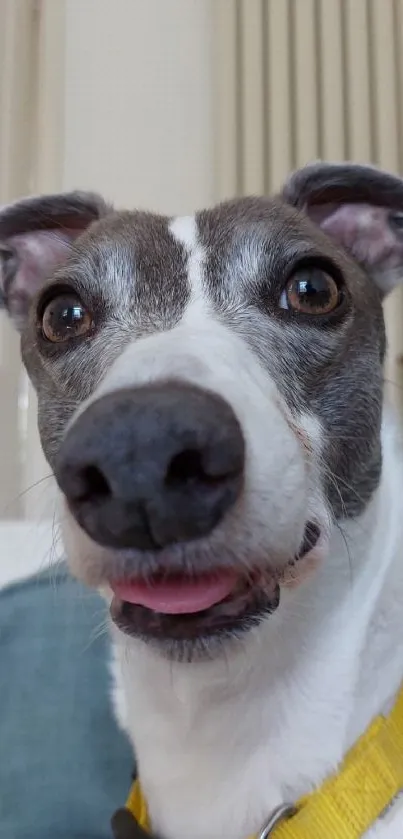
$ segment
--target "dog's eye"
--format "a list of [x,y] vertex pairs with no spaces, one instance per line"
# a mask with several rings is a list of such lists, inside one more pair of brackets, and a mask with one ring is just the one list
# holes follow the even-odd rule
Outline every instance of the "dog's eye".
[[395,232],[402,233],[403,231],[403,212],[395,211],[396,212],[391,211],[388,216],[388,220],[389,224]]
[[331,275],[321,268],[317,267],[305,267],[297,270],[289,279],[280,299],[280,308],[288,309],[305,314],[318,315],[328,314],[336,308],[340,301],[340,291],[336,281]]
[[65,293],[57,296],[50,300],[45,307],[42,315],[41,324],[41,330],[44,338],[51,342],[56,343],[65,342],[73,338],[82,337],[89,333],[92,327],[92,318],[89,312],[85,309],[78,296],[72,293]]

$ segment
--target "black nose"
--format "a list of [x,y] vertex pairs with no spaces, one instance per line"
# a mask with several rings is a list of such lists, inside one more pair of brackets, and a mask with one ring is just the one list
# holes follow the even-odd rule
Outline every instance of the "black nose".
[[77,521],[94,540],[105,545],[123,548],[153,549],[206,536],[216,525],[236,500],[242,488],[245,444],[241,428],[231,407],[219,396],[192,386],[174,382],[118,391],[100,398],[86,409],[71,427],[62,445],[55,471],[57,480]]

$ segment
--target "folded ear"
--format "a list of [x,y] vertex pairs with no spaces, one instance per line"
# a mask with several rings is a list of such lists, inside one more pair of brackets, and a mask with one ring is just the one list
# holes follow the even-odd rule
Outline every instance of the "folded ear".
[[284,186],[283,197],[290,204],[305,211],[310,218],[320,226],[323,231],[349,251],[374,279],[383,296],[403,280],[403,180],[373,167],[350,164],[336,164],[314,163],[292,174]]
[[22,331],[29,309],[30,301],[46,279],[52,276],[53,272],[67,260],[74,241],[89,225],[103,216],[110,210],[100,197],[91,193],[73,192],[65,194],[27,198],[10,205],[0,208],[0,304],[6,308],[18,329]]

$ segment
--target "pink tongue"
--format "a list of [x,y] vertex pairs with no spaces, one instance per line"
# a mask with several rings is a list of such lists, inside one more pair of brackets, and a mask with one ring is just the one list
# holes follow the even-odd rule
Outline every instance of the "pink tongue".
[[213,575],[205,575],[192,579],[185,578],[180,576],[148,583],[139,581],[123,582],[112,582],[111,587],[114,592],[121,600],[145,607],[159,613],[168,614],[187,614],[196,613],[209,608],[218,603],[228,596],[235,586],[237,579],[235,575],[229,572],[223,572]]

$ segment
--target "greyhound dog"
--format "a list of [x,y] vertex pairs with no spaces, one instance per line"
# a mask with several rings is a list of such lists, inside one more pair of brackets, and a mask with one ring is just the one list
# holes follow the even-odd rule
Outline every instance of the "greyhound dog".
[[[346,776],[345,757],[391,718],[403,679],[403,461],[397,425],[383,402],[385,335],[382,300],[403,277],[403,180],[369,166],[315,163],[290,175],[281,193],[273,198],[241,198],[183,218],[115,210],[96,195],[78,192],[22,200],[0,210],[1,283],[3,302],[20,333],[24,363],[38,395],[39,428],[44,451],[60,489],[62,533],[71,571],[87,584],[100,590],[110,606],[116,710],[132,742],[152,830],[165,839],[245,839],[251,836],[376,837],[403,837],[403,799],[381,769],[373,784],[363,759],[347,791],[356,824],[355,833],[339,829],[341,802],[334,797],[328,829],[319,832],[313,815],[310,832],[286,833],[310,804],[327,798],[326,785]],[[391,791],[373,808],[373,796],[389,784]],[[402,753],[396,746],[390,778]]]

